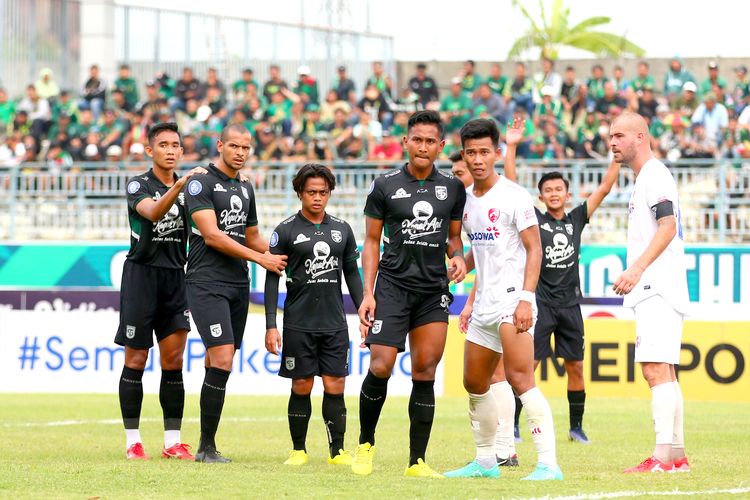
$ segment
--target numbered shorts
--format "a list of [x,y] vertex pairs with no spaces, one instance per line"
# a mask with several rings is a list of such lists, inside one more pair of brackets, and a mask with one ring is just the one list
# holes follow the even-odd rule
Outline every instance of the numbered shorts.
[[249,286],[227,286],[204,283],[187,282],[187,297],[193,319],[205,346],[212,347],[222,345],[233,344],[238,350],[242,343],[248,313],[249,299]]
[[554,307],[538,302],[538,317],[534,327],[535,359],[540,360],[551,357],[553,353],[550,342],[553,332],[555,341],[554,356],[566,360],[575,360],[579,361],[584,359],[584,326],[580,306],[578,305],[567,307]]
[[420,326],[436,322],[448,323],[449,307],[453,300],[452,294],[446,289],[442,292],[428,293],[419,293],[401,287],[379,275],[374,292],[376,303],[375,318],[365,341],[366,345],[376,344],[396,347],[400,353],[405,350],[406,337],[411,330]]
[[650,362],[667,363],[679,366],[680,359],[681,343],[684,315],[673,308],[671,304],[660,295],[654,295],[637,303],[634,308],[636,332],[635,362]]
[[145,265],[126,260],[124,264],[120,292],[120,323],[114,340],[116,344],[136,349],[148,349],[152,347],[154,333],[158,342],[179,330],[190,331],[189,315],[185,287],[185,275],[183,269],[172,269]]
[[279,375],[286,378],[299,379],[325,375],[336,377],[346,377],[349,373],[349,357],[350,345],[348,329],[324,332],[305,332],[287,328],[283,328],[282,360]]
[[[500,334],[500,327],[502,323],[514,324],[513,315],[519,301],[517,294],[512,294],[507,296],[503,301],[494,306],[484,307],[479,311],[474,311],[470,319],[466,336],[466,340],[473,343],[502,354],[503,350]],[[537,315],[537,307],[535,301],[532,305],[532,314],[533,322],[536,323]],[[526,332],[534,338],[534,325]]]

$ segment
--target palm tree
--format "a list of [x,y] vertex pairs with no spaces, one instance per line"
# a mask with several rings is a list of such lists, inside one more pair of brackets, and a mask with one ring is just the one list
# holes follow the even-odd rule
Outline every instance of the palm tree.
[[539,0],[541,27],[537,22],[537,18],[532,16],[519,0],[513,0],[513,5],[519,8],[524,17],[529,21],[530,26],[526,33],[515,41],[508,54],[508,58],[516,58],[527,50],[540,49],[542,58],[557,59],[559,47],[568,46],[587,51],[599,56],[612,56],[616,57],[626,54],[631,54],[639,58],[645,53],[644,49],[629,41],[623,36],[592,30],[593,27],[608,24],[612,19],[605,16],[597,16],[586,19],[571,27],[569,23],[570,9],[563,6],[562,0],[553,0],[551,14],[548,20],[544,5],[544,0]]

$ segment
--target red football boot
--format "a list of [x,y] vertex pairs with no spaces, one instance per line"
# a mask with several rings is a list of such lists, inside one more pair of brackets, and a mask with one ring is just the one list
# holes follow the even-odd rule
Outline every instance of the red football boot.
[[127,460],[149,460],[149,456],[145,452],[142,443],[139,442],[132,445],[127,449]]
[[624,473],[637,473],[660,472],[671,472],[672,468],[672,465],[663,463],[653,456],[651,456],[636,466],[625,470]]
[[195,457],[189,452],[190,447],[191,446],[183,443],[179,443],[174,445],[169,448],[164,448],[162,451],[162,457],[167,458],[176,458],[182,460],[187,460],[194,461]]

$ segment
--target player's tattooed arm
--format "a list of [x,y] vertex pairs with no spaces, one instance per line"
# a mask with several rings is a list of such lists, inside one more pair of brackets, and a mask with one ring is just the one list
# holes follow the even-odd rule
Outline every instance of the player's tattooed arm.
[[586,203],[587,207],[587,218],[591,218],[595,211],[600,205],[604,198],[608,195],[618,178],[621,164],[617,163],[612,159],[600,185],[596,189],[588,198]]
[[177,180],[171,188],[162,196],[157,201],[150,198],[145,198],[136,204],[136,211],[142,216],[152,222],[157,222],[168,212],[177,200],[185,185],[188,179],[194,175],[199,174],[206,174],[207,170],[202,167],[195,167]]

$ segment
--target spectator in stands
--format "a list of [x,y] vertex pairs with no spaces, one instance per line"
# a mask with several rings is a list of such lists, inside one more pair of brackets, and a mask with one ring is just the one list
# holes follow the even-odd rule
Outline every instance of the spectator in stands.
[[126,126],[113,110],[106,110],[103,115],[103,117],[97,127],[97,130],[101,137],[100,145],[102,149],[107,150],[111,145],[116,145],[120,146],[122,142],[126,128]]
[[750,80],[748,77],[747,67],[744,65],[740,65],[734,68],[736,79],[734,90],[732,96],[734,107],[734,112],[737,117],[740,114],[750,102]]
[[273,95],[270,103],[266,109],[264,119],[275,129],[275,133],[281,132],[287,135],[290,126],[291,108],[294,103],[300,100],[299,96],[285,87],[279,87],[280,90]]
[[709,135],[707,128],[700,122],[694,122],[692,126],[692,133],[687,143],[687,147],[683,150],[683,158],[693,158],[704,159],[713,158],[717,155],[718,149],[718,144],[717,139]]
[[562,79],[561,75],[554,70],[554,62],[552,59],[546,58],[542,58],[542,71],[534,76],[534,101],[538,106],[542,101],[542,88],[546,86],[553,92],[552,96],[554,100],[559,100],[562,88],[563,79]]
[[492,92],[502,97],[505,86],[508,80],[507,76],[503,76],[502,67],[499,63],[491,63],[489,75],[486,82],[491,88]]
[[369,83],[365,90],[363,97],[358,103],[357,107],[361,110],[369,114],[372,120],[380,122],[386,128],[390,127],[392,120],[392,112],[388,100],[375,83]]
[[672,100],[670,104],[671,109],[680,112],[683,116],[691,117],[700,103],[697,97],[697,85],[691,81],[686,81],[683,86],[681,95],[677,98]]
[[493,92],[490,86],[486,81],[485,83],[480,84],[473,102],[473,107],[475,111],[478,106],[485,106],[489,116],[501,123],[506,120],[508,110],[504,100],[501,96]]
[[472,102],[470,96],[463,90],[461,77],[454,77],[451,81],[450,94],[443,98],[440,109],[441,117],[446,127],[446,132],[450,133],[460,129],[471,117],[472,109]]
[[394,110],[405,111],[411,114],[423,108],[419,102],[419,96],[411,90],[411,88],[407,86],[402,89],[393,108]]
[[131,69],[126,63],[119,66],[119,72],[118,77],[115,81],[113,90],[121,92],[124,98],[125,104],[121,107],[129,111],[133,110],[139,101],[138,88],[136,80],[131,75]]
[[738,126],[738,121],[736,116],[730,116],[727,129],[723,135],[722,144],[720,152],[720,157],[725,158],[742,158],[741,151],[748,145],[750,145],[750,131],[743,129]]
[[689,144],[691,139],[686,132],[687,128],[684,118],[673,113],[666,124],[667,126],[664,132],[659,139],[659,146],[658,150],[662,156],[666,158],[670,161],[677,161],[682,157]]
[[691,73],[685,69],[681,58],[676,56],[671,59],[669,69],[666,74],[664,80],[664,86],[663,93],[670,104],[679,97],[686,82],[695,82],[695,79]]
[[554,96],[554,89],[550,86],[545,86],[541,88],[542,101],[535,109],[534,120],[536,126],[542,126],[548,121],[553,121],[556,123],[562,123],[562,116],[563,110],[561,102]]
[[305,141],[302,137],[298,137],[292,141],[292,145],[288,153],[283,156],[282,160],[286,162],[304,163],[308,161],[308,146]]
[[656,116],[656,110],[658,103],[655,98],[652,85],[645,85],[636,93],[637,105],[637,112],[646,119],[649,124]]
[[134,108],[129,107],[125,99],[123,92],[118,89],[114,89],[110,94],[110,102],[107,108],[113,110],[119,114],[123,114],[131,112]]
[[475,72],[475,62],[472,60],[466,60],[463,64],[462,69],[457,76],[461,77],[461,86],[463,91],[473,96],[479,86],[482,82],[482,78]]
[[0,135],[4,135],[8,130],[12,124],[14,119],[16,106],[14,101],[8,99],[7,91],[3,88],[0,87]]
[[218,103],[218,107],[224,108],[227,103],[227,93],[225,84],[218,78],[218,74],[216,69],[210,66],[207,71],[206,81],[201,84],[201,88],[198,94],[204,99],[209,98],[209,92],[211,95],[211,99],[207,104],[212,107]]
[[95,120],[98,119],[105,106],[106,98],[106,92],[107,86],[105,81],[100,76],[100,70],[98,65],[92,65],[89,69],[89,76],[83,84],[81,99],[79,103],[79,108],[86,108],[91,110]]
[[714,85],[718,85],[724,91],[727,87],[727,83],[725,79],[719,75],[719,67],[717,61],[710,61],[708,64],[708,77],[700,83],[699,92],[701,97],[710,92],[714,92]]
[[533,113],[534,109],[533,95],[533,83],[526,73],[526,65],[520,61],[515,64],[515,73],[514,78],[508,80],[503,91],[504,98],[509,109],[509,113],[513,114],[517,107],[522,107],[530,117]]
[[[264,161],[281,160],[284,151],[281,149],[278,135],[274,129],[269,123],[261,122],[257,131],[258,142],[255,149],[255,153],[259,161]],[[281,93],[278,91],[277,95]]]
[[308,159],[315,161],[333,161],[335,156],[331,141],[328,136],[328,133],[321,131],[316,134],[316,135],[308,145]]
[[599,116],[600,120],[605,117],[610,117],[615,116],[621,112],[626,108],[627,104],[625,100],[617,94],[614,83],[610,81],[605,81],[603,88],[603,93],[602,97],[596,100],[595,109]]
[[319,105],[319,92],[317,80],[312,76],[310,67],[306,65],[302,65],[298,67],[298,79],[294,91],[306,107],[312,104]]
[[355,102],[356,98],[354,81],[347,75],[347,70],[345,66],[339,65],[337,69],[337,75],[333,82],[332,88],[335,92],[338,100],[346,102]]
[[155,75],[154,80],[158,85],[158,90],[161,97],[171,104],[174,99],[174,95],[177,82],[166,73],[167,72],[159,71]]
[[300,135],[307,141],[316,136],[320,131],[326,132],[326,127],[321,120],[321,116],[320,107],[317,105],[310,105],[307,109],[304,114],[303,127],[302,132]]
[[[596,102],[604,97],[605,93],[605,84],[610,80],[605,76],[603,66],[600,64],[594,64],[591,69],[591,75],[587,81],[586,85],[587,85],[589,93],[589,97],[592,101]],[[612,86],[616,95],[616,88]]]
[[372,63],[372,75],[367,79],[365,87],[367,87],[374,84],[382,95],[387,99],[392,99],[392,80],[390,76],[385,73],[383,63],[380,61],[376,61]]
[[333,122],[334,114],[337,109],[343,109],[346,115],[349,115],[352,106],[347,102],[338,99],[338,93],[333,89],[327,93],[325,101],[320,106],[320,121],[327,126]]
[[387,160],[397,162],[403,159],[403,148],[399,138],[394,136],[387,130],[382,132],[382,143],[375,145],[370,154],[370,160]]
[[427,108],[432,103],[439,101],[439,94],[438,85],[432,77],[426,74],[426,64],[422,63],[418,63],[416,67],[416,74],[409,81],[409,87],[419,98],[419,102],[423,108]]
[[576,72],[574,66],[567,66],[564,75],[561,87],[560,100],[564,111],[573,114],[572,111],[573,105],[577,102],[580,84],[576,76]]
[[655,86],[654,78],[650,74],[650,65],[645,61],[640,61],[637,66],[637,77],[630,81],[630,88],[636,93],[643,90],[647,87],[653,89]]
[[203,160],[207,151],[202,150],[194,135],[185,134],[182,139],[183,152],[182,157],[183,163],[197,163]]
[[[36,144],[39,144],[42,138],[45,137],[51,125],[52,112],[48,100],[39,96],[34,85],[28,85],[26,89],[26,95],[17,105],[17,111],[26,111],[30,124],[30,134],[34,137]],[[34,151],[35,154],[40,151]]]
[[256,94],[259,87],[258,83],[254,77],[254,71],[250,68],[246,68],[242,70],[241,77],[232,84],[233,98],[235,103],[243,101],[248,85],[253,85],[256,90]]
[[203,96],[201,94],[201,82],[195,77],[191,67],[184,67],[182,71],[182,75],[181,79],[177,81],[174,91],[174,99],[171,107],[173,112],[178,110],[185,111],[187,110],[188,101],[193,100],[200,102]]
[[269,79],[264,83],[263,90],[263,94],[267,102],[271,101],[273,95],[279,92],[282,88],[284,89],[288,88],[287,82],[281,78],[280,66],[273,64],[269,68]]
[[617,94],[624,98],[627,97],[629,91],[631,87],[631,81],[627,80],[624,73],[624,69],[619,65],[615,65],[613,69],[612,81],[615,85],[616,90]]
[[17,132],[4,136],[4,140],[0,141],[0,165],[5,166],[15,166],[21,163],[26,154],[26,149],[21,139],[21,134]]
[[693,125],[698,124],[703,125],[706,138],[718,145],[728,125],[728,112],[725,106],[717,101],[716,95],[712,92],[708,92],[703,97],[703,101],[696,109],[691,118]]
[[54,80],[52,70],[49,68],[43,68],[40,72],[39,78],[34,85],[40,97],[49,100],[54,100],[60,94],[60,88]]

